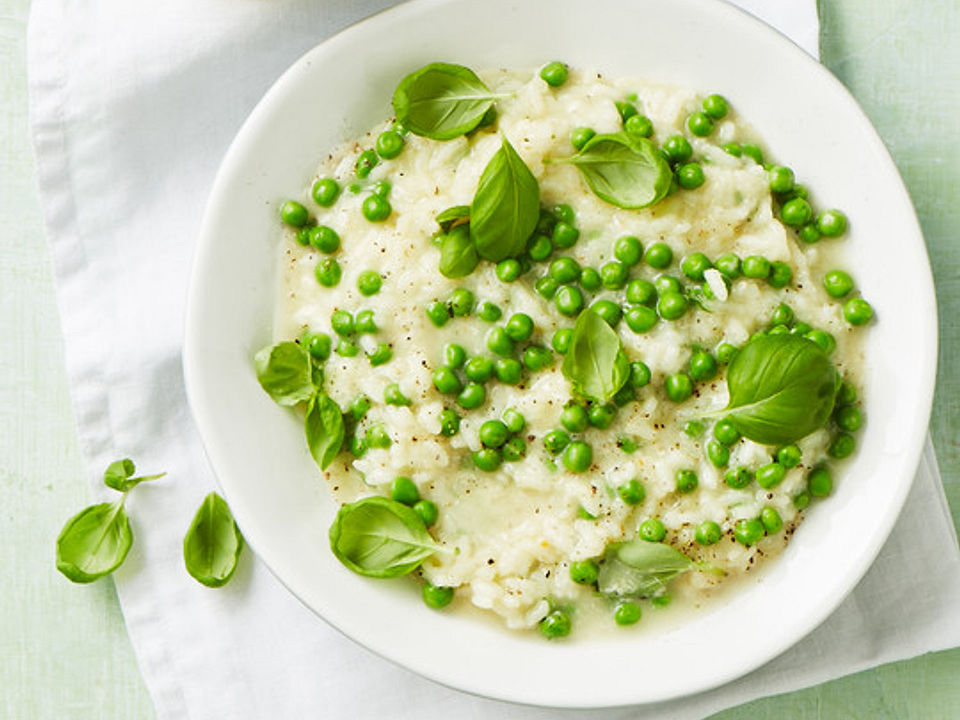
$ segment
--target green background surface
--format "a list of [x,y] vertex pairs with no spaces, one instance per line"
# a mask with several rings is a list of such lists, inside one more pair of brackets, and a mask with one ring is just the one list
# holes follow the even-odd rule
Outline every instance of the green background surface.
[[[25,34],[29,0],[0,0],[0,349],[0,603],[0,716],[14,720],[84,718],[138,720],[156,717],[139,672],[111,581],[74,587],[55,571],[53,542],[64,521],[90,501],[89,486],[80,455],[67,385],[49,250],[44,234],[28,132]],[[821,0],[822,59],[859,100],[886,142],[908,186],[922,224],[933,265],[940,308],[940,369],[931,428],[955,525],[960,521],[960,445],[958,438],[960,364],[950,362],[960,348],[960,243],[957,236],[960,225],[960,121],[960,0]],[[952,719],[960,716],[960,648],[885,666],[791,694],[760,700],[715,715],[713,720],[793,718]]]

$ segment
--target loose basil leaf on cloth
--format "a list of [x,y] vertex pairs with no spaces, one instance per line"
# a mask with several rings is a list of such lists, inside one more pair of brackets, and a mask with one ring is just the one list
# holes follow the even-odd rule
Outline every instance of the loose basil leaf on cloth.
[[793,443],[823,426],[831,415],[840,383],[840,377],[828,357],[816,343],[795,335],[768,335],[755,338],[741,348],[730,364],[727,375],[729,405],[720,414],[729,419],[742,435],[761,444],[780,445]]
[[549,159],[544,162],[573,164],[577,167],[586,183],[596,195],[606,202],[624,209],[639,209],[656,203],[667,195],[672,181],[672,171],[659,150],[652,142],[644,138],[635,138],[624,133],[596,135],[587,142],[576,155],[567,158]]
[[448,208],[437,215],[435,219],[440,227],[442,233],[447,233],[454,227],[469,221],[470,213],[470,205],[460,205]]
[[527,241],[537,225],[540,214],[539,200],[540,196],[539,186],[536,179],[506,138],[502,138],[502,146],[493,156],[482,173],[471,207],[470,231],[480,258],[495,262],[519,255],[525,250]]
[[594,311],[588,308],[581,313],[573,328],[569,348],[564,358],[562,369],[564,375],[573,385],[574,390],[585,398],[603,403],[609,402],[629,377],[629,362],[623,350],[620,338],[607,322]]
[[305,419],[305,432],[308,446],[312,455],[319,466],[324,469],[330,464],[339,452],[342,446],[345,434],[345,428],[340,407],[326,393],[318,392],[316,396],[310,401]]
[[463,66],[438,62],[429,64],[403,78],[396,89],[393,98],[393,106],[398,122],[415,134],[437,140],[448,140],[465,134],[478,126],[498,95],[493,93],[472,70]]
[[113,503],[102,503],[88,507],[68,521],[57,538],[56,547],[56,564],[58,570],[74,583],[89,583],[112,572],[124,561],[134,540],[128,517],[123,506],[123,498]]
[[693,568],[695,564],[690,558],[667,544],[636,539],[630,541],[608,544],[599,568],[598,588],[601,593],[609,596],[642,598],[654,596],[665,591],[668,583],[677,576]]
[[135,466],[132,460],[128,459],[123,459],[114,462],[109,465],[104,474],[104,482],[108,487],[121,492],[127,492],[140,483],[157,479],[164,477],[167,473],[162,473],[151,475],[136,477],[132,477],[135,472]]
[[291,406],[310,399],[315,391],[309,352],[299,344],[291,341],[284,341],[270,347],[264,348],[255,355],[254,362],[258,380],[265,391],[280,405]]
[[439,269],[442,275],[452,279],[466,276],[473,272],[479,262],[479,256],[470,234],[469,225],[462,224],[456,226],[441,236]]
[[213,588],[222,586],[229,581],[236,569],[239,556],[243,547],[243,539],[226,501],[215,492],[211,492],[205,497],[192,522],[183,541],[183,553],[185,566],[190,575],[202,584]]
[[397,577],[413,571],[421,562],[439,549],[427,530],[422,518],[411,508],[396,501],[380,496],[373,496],[342,506],[329,532],[331,548],[336,557],[348,568],[361,575],[380,578]]

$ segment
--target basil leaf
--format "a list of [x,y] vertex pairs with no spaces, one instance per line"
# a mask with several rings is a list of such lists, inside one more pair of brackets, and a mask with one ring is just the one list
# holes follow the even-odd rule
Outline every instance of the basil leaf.
[[669,545],[637,539],[608,545],[600,565],[598,576],[598,588],[601,593],[611,596],[644,598],[663,593],[672,579],[694,567],[694,563],[686,556]]
[[135,466],[132,460],[128,459],[124,459],[113,462],[109,465],[104,474],[104,483],[109,487],[121,492],[127,492],[140,483],[157,479],[164,477],[166,473],[157,474],[138,477],[132,477],[135,471]]
[[459,205],[447,209],[438,214],[435,219],[443,233],[447,233],[454,227],[469,221],[470,213],[470,205]]
[[536,228],[540,216],[539,200],[540,194],[537,180],[507,140],[503,138],[501,147],[493,156],[482,173],[471,207],[470,232],[480,257],[495,262],[521,254],[525,249],[527,240]]
[[310,356],[307,350],[297,343],[286,341],[263,349],[256,354],[254,362],[258,380],[265,391],[280,405],[291,406],[310,399],[315,391],[312,375]]
[[332,551],[345,566],[359,574],[371,577],[390,578],[408,574],[422,562],[439,548],[428,532],[421,517],[411,508],[396,501],[379,496],[373,496],[342,506],[329,532]]
[[186,568],[190,575],[202,584],[211,587],[221,587],[229,581],[236,569],[239,556],[243,547],[243,539],[226,501],[215,492],[211,492],[205,497],[192,522],[183,541],[183,555]]
[[838,374],[827,356],[816,343],[795,335],[768,335],[755,338],[741,349],[730,364],[727,375],[729,405],[723,413],[742,435],[756,442],[769,445],[780,445],[793,443],[823,426],[831,415],[840,383]]
[[448,278],[458,278],[468,275],[473,272],[479,262],[479,257],[473,241],[470,236],[469,225],[458,225],[441,237],[440,254],[441,252],[439,267],[441,274]]
[[629,376],[629,364],[618,335],[597,313],[588,308],[581,313],[576,322],[572,332],[569,348],[564,358],[562,369],[564,376],[571,381],[576,392],[589,399],[604,403],[608,402],[625,383]]
[[492,93],[473,71],[461,65],[442,63],[432,63],[402,78],[393,96],[393,106],[398,122],[415,134],[437,140],[448,140],[465,134],[478,126],[498,95]]
[[68,521],[57,538],[56,547],[56,564],[58,570],[74,583],[89,583],[112,572],[125,560],[133,541],[133,535],[122,499],[112,503],[102,503],[88,507]]
[[342,413],[338,405],[322,391],[310,401],[305,420],[305,432],[308,446],[312,455],[319,466],[324,469],[330,464],[339,452],[342,446],[345,434],[345,430]]
[[546,162],[573,164],[577,167],[586,183],[596,195],[606,202],[624,209],[639,209],[656,203],[667,195],[672,181],[672,170],[656,146],[649,140],[619,133],[598,135],[590,139],[575,156],[550,160]]

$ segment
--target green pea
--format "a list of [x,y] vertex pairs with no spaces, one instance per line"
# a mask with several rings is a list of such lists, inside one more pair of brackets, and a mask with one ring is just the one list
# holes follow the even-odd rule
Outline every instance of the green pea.
[[591,139],[597,134],[592,128],[586,127],[577,127],[571,132],[570,141],[574,148],[578,151],[582,149],[586,144]]
[[771,269],[769,277],[767,279],[768,284],[775,288],[782,288],[788,286],[792,279],[792,270],[788,264],[780,261],[775,261],[771,263]]
[[487,357],[478,355],[467,360],[463,366],[465,374],[469,380],[481,383],[488,381],[493,375],[494,369],[493,362]]
[[729,462],[730,452],[726,446],[714,440],[709,440],[706,445],[706,452],[711,464],[718,468],[722,468],[727,466]]
[[856,388],[848,381],[843,381],[837,394],[836,402],[840,404],[851,404],[857,401],[858,394]]
[[743,259],[742,266],[742,272],[745,277],[757,279],[765,279],[770,276],[771,268],[771,262],[762,256],[751,255]]
[[770,318],[770,324],[775,326],[778,325],[791,325],[794,320],[794,312],[788,305],[781,303],[774,310]]
[[554,302],[557,309],[561,314],[570,317],[578,315],[582,311],[584,304],[584,298],[582,293],[577,287],[570,285],[565,285],[559,288],[554,298]]
[[801,241],[808,244],[812,244],[818,242],[821,238],[821,234],[815,223],[808,223],[799,229],[798,234]]
[[486,344],[489,350],[495,354],[504,357],[512,356],[514,352],[514,342],[504,328],[500,327],[494,327],[489,330],[486,337]]
[[352,340],[344,338],[341,338],[338,342],[336,349],[337,354],[343,357],[354,357],[359,354],[360,350],[359,346]]
[[591,305],[590,309],[602,318],[606,323],[612,327],[616,327],[622,316],[622,309],[618,304],[610,300],[598,300]]
[[540,278],[536,281],[535,286],[536,292],[546,299],[549,300],[554,298],[557,292],[559,285],[553,278],[548,275]]
[[487,301],[481,301],[476,308],[477,315],[479,318],[487,322],[496,322],[502,315],[501,309],[494,303]]
[[384,402],[387,404],[397,406],[410,406],[412,401],[403,394],[400,389],[398,383],[391,383],[386,386],[384,394]]
[[765,506],[761,511],[760,516],[760,520],[767,534],[773,535],[781,531],[783,527],[783,522],[781,517],[777,510],[770,506]]
[[526,441],[521,437],[517,436],[509,439],[504,445],[502,449],[503,459],[508,462],[516,462],[522,460],[526,454]]
[[735,157],[741,157],[743,153],[740,144],[735,142],[731,142],[723,145],[722,148],[725,152]]
[[568,71],[567,67],[564,63],[557,61],[553,61],[544,66],[540,72],[540,76],[550,87],[560,87],[567,81],[568,75]]
[[311,246],[327,254],[335,252],[340,246],[340,238],[337,232],[328,226],[320,225],[308,229],[308,241]]
[[682,372],[668,375],[665,381],[665,389],[668,399],[678,403],[687,400],[693,394],[693,384],[690,376]]
[[576,215],[574,210],[571,205],[564,203],[555,205],[552,211],[557,220],[565,222],[574,226],[576,219]]
[[500,382],[510,385],[516,385],[520,383],[522,379],[523,366],[519,361],[513,358],[499,358],[494,363],[494,374]]
[[838,237],[846,232],[848,223],[845,214],[839,210],[833,209],[820,212],[816,219],[816,226],[821,235],[831,238]]
[[702,104],[705,114],[715,121],[723,118],[728,114],[729,108],[727,100],[722,96],[718,94],[711,94],[703,100]]
[[585,290],[592,292],[598,290],[602,285],[602,280],[598,271],[591,267],[587,267],[582,269],[579,280],[581,287]]
[[370,426],[366,434],[366,443],[368,447],[372,449],[377,448],[387,448],[391,445],[392,441],[385,428],[380,424]]
[[375,147],[378,154],[385,159],[392,159],[397,157],[402,151],[404,144],[404,140],[403,135],[395,130],[387,130],[380,134],[377,139]]
[[505,326],[505,331],[508,337],[516,342],[521,342],[529,339],[533,332],[534,328],[534,324],[530,316],[524,313],[516,313],[510,317]]
[[318,263],[315,268],[315,276],[319,284],[325,287],[335,287],[339,282],[342,276],[342,270],[338,262],[332,258],[325,258]]
[[811,495],[808,491],[804,490],[796,494],[792,499],[795,508],[802,511],[810,505],[811,499]]
[[588,418],[590,426],[600,429],[605,429],[609,427],[615,418],[617,411],[616,405],[610,404],[603,404],[595,403],[590,405],[588,412]]
[[698,543],[705,546],[714,545],[722,538],[722,530],[719,524],[713,521],[708,521],[703,522],[698,525],[695,531],[695,538]]
[[717,346],[716,355],[718,362],[722,364],[729,364],[738,351],[736,346],[726,342],[722,342]]
[[488,420],[483,423],[479,430],[479,439],[484,446],[491,448],[500,448],[505,443],[509,436],[510,432],[505,423],[499,420]]
[[572,623],[568,614],[562,610],[558,609],[551,612],[541,620],[539,626],[541,634],[548,639],[555,639],[565,637],[570,634]]
[[441,394],[457,395],[462,389],[462,385],[453,368],[446,366],[440,366],[434,370],[432,377],[434,386]]
[[852,435],[846,432],[842,432],[835,436],[828,450],[828,456],[838,459],[842,459],[851,455],[855,449],[856,443]]
[[357,280],[357,287],[361,294],[365,296],[371,296],[377,294],[381,288],[382,284],[382,279],[379,274],[372,270],[368,270],[360,273]]
[[340,193],[340,187],[336,180],[332,178],[321,178],[313,185],[312,192],[312,197],[317,204],[324,207],[329,207],[333,205]]
[[823,330],[815,329],[806,333],[804,337],[814,342],[821,347],[822,350],[829,355],[836,349],[836,341],[832,334]]
[[657,304],[657,309],[659,316],[667,320],[674,320],[678,319],[684,315],[688,308],[688,302],[683,294],[676,292],[666,292],[659,297]]
[[828,272],[824,275],[823,284],[826,291],[831,297],[838,298],[842,298],[851,292],[854,288],[854,282],[849,274],[841,270],[833,270]]
[[513,282],[521,275],[521,267],[519,261],[513,258],[509,258],[499,262],[496,266],[496,272],[497,276],[502,282],[509,283]]
[[534,345],[532,345],[524,349],[522,356],[522,364],[528,369],[535,372],[553,365],[554,358],[551,352],[546,348]]
[[440,415],[440,434],[446,437],[451,437],[455,435],[459,432],[460,424],[460,416],[454,410],[448,409],[444,409]]
[[852,433],[858,431],[862,424],[862,414],[860,409],[851,405],[847,405],[839,408],[836,413],[834,418],[837,424],[843,431]]
[[757,543],[764,535],[764,527],[760,519],[742,519],[737,521],[734,525],[734,538],[743,545],[748,547]]
[[421,499],[418,488],[411,478],[404,476],[396,476],[392,482],[390,491],[392,499],[405,505],[412,506]]
[[591,446],[585,442],[581,441],[573,441],[564,449],[562,458],[564,466],[571,472],[578,473],[584,472],[589,469],[593,458]]
[[355,174],[360,179],[365,179],[379,162],[377,154],[372,150],[365,150],[358,157],[355,164]]
[[673,135],[665,141],[662,148],[668,160],[672,163],[680,163],[689,160],[692,156],[693,150],[688,140],[681,135]]
[[498,469],[502,463],[502,455],[500,451],[492,448],[483,448],[472,454],[474,463],[477,468],[485,472],[492,472]]
[[666,534],[666,530],[664,525],[658,518],[649,518],[639,525],[639,534],[642,539],[651,542],[661,542],[664,538]]
[[692,354],[690,361],[690,376],[693,380],[701,382],[710,380],[714,378],[718,371],[717,363],[713,356],[708,352],[703,350],[698,350]]
[[785,225],[796,228],[802,227],[809,221],[812,215],[812,209],[809,203],[803,198],[796,197],[783,204],[781,208],[781,219]]
[[786,476],[786,468],[781,464],[774,462],[759,467],[756,472],[756,480],[758,485],[765,489],[770,489],[780,484]]
[[848,323],[855,326],[861,326],[869,322],[873,316],[873,308],[867,301],[861,298],[851,298],[844,303],[843,312],[844,316]]
[[528,247],[527,252],[531,259],[538,262],[546,260],[553,253],[553,244],[549,237],[539,234],[534,236]]
[[574,246],[579,238],[580,231],[570,223],[564,221],[560,221],[553,227],[552,240],[554,247],[560,249],[567,249]]
[[785,194],[793,191],[795,180],[795,175],[792,169],[783,166],[775,165],[768,170],[769,185],[771,192],[778,194]]
[[378,327],[375,321],[373,310],[365,309],[357,312],[355,319],[355,329],[358,334],[372,334],[378,332]]
[[450,587],[435,586],[428,583],[422,588],[422,597],[425,604],[432,609],[442,609],[452,602],[454,595],[454,588]]
[[631,601],[620,601],[617,605],[614,611],[614,619],[616,624],[620,626],[626,626],[635,624],[641,619],[642,613],[641,607],[635,602]]
[[332,350],[332,342],[330,337],[324,333],[320,332],[311,332],[304,335],[301,340],[301,344],[306,348],[311,356],[317,360],[323,361],[329,358]]
[[644,363],[640,361],[634,361],[630,363],[630,375],[628,381],[629,385],[634,388],[639,388],[645,386],[650,382],[652,373],[649,367]]
[[584,560],[580,561],[571,562],[569,570],[570,577],[575,583],[583,585],[592,585],[596,583],[599,570],[598,564],[593,560]]
[[466,350],[461,345],[454,343],[450,343],[445,346],[443,351],[446,365],[452,368],[460,368],[464,366],[467,356]]
[[629,267],[635,265],[641,260],[643,250],[641,242],[637,237],[628,235],[619,238],[614,242],[613,253],[614,257],[620,262]]
[[644,305],[639,305],[628,308],[624,315],[624,319],[629,328],[636,333],[643,333],[647,332],[655,326],[659,319],[656,311],[651,308]]
[[741,489],[747,487],[753,480],[753,474],[747,467],[739,467],[737,468],[731,468],[725,472],[724,479],[727,485],[734,489]]
[[560,453],[567,447],[570,442],[570,437],[564,430],[554,430],[547,433],[544,437],[544,445],[548,452],[555,455]]
[[714,264],[716,268],[723,276],[729,280],[734,280],[740,277],[741,273],[741,260],[735,253],[727,253],[717,258]]
[[305,226],[298,229],[295,235],[295,239],[298,244],[302,246],[306,246],[310,245],[310,240],[311,234],[314,228],[309,226]]
[[465,288],[457,288],[452,293],[450,297],[450,308],[453,315],[457,317],[461,317],[468,316],[473,309],[475,300],[473,293],[469,290]]
[[689,190],[693,190],[702,186],[705,181],[705,175],[701,164],[696,162],[688,162],[677,167],[676,171],[676,179],[680,187]]
[[645,487],[636,477],[617,487],[617,494],[625,504],[633,506],[641,503],[645,500],[646,494]]
[[587,410],[579,405],[573,404],[565,407],[561,412],[560,421],[561,425],[567,430],[572,433],[578,433],[585,430],[589,421]]
[[673,253],[669,246],[661,242],[657,242],[649,245],[644,255],[645,262],[650,266],[656,269],[665,269],[673,262]]
[[385,343],[381,343],[370,353],[368,355],[368,359],[372,367],[377,367],[387,363],[392,359],[393,352],[391,346]]
[[741,145],[742,154],[754,160],[757,165],[764,165],[763,152],[756,144],[749,143],[745,143]]
[[335,310],[331,317],[331,325],[333,329],[338,335],[345,336],[350,336],[355,334],[356,329],[354,317],[348,311],[342,310]]
[[698,475],[694,470],[688,469],[681,469],[677,471],[675,478],[676,490],[681,493],[690,493],[697,489],[698,485]]
[[724,445],[731,446],[740,440],[741,435],[732,422],[726,419],[721,419],[713,426],[713,434],[714,438]]
[[624,263],[617,261],[611,261],[601,266],[599,273],[603,287],[608,289],[615,290],[621,289],[626,285],[629,274],[629,267]]
[[785,468],[792,468],[798,466],[802,458],[802,450],[795,444],[791,444],[782,447],[777,450],[776,457],[776,462]]
[[686,276],[692,280],[703,281],[705,271],[711,268],[712,264],[705,254],[698,252],[694,252],[683,259],[681,263],[681,269]]
[[366,453],[368,448],[366,438],[356,435],[354,435],[349,438],[349,448],[352,455],[358,459],[363,457]]
[[552,339],[551,344],[553,348],[557,353],[562,355],[566,353],[569,347],[572,337],[572,329],[568,328],[564,328],[557,330]]
[[638,112],[637,108],[630,102],[626,100],[622,101],[615,101],[615,105],[623,123],[635,116],[639,113]]
[[639,305],[648,305],[655,301],[656,297],[656,289],[653,283],[647,280],[641,279],[634,279],[627,284],[625,292],[625,298],[628,303]]
[[479,408],[485,401],[485,389],[483,385],[473,382],[466,385],[458,395],[456,401],[459,406],[467,410]]
[[306,208],[301,203],[291,200],[286,202],[281,206],[280,213],[281,220],[288,226],[296,228],[302,228],[309,222],[309,214]]
[[580,266],[574,258],[566,257],[558,257],[551,262],[549,269],[550,276],[559,284],[563,284],[575,282],[579,279],[581,272]]
[[434,326],[441,327],[445,325],[450,318],[450,312],[447,305],[439,301],[433,301],[426,307],[426,314]]
[[371,222],[383,222],[389,217],[392,211],[392,207],[387,199],[379,195],[371,194],[364,199],[361,209],[364,218]]
[[653,125],[650,119],[644,115],[637,114],[628,118],[623,124],[625,132],[632,136],[642,138],[649,138],[653,135],[654,129]]
[[811,471],[808,476],[808,487],[810,494],[814,497],[820,498],[828,496],[832,491],[832,479],[831,474],[828,468],[824,466],[819,466]]
[[391,187],[390,183],[384,180],[382,180],[375,183],[371,186],[371,192],[376,195],[385,198],[389,195]]
[[688,437],[695,438],[702,436],[705,430],[704,424],[697,420],[689,420],[684,425],[684,432]]

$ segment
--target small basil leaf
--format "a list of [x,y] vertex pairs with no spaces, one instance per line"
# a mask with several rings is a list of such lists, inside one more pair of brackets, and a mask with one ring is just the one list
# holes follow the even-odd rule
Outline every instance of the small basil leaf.
[[239,556],[243,547],[243,539],[226,501],[215,492],[211,492],[205,497],[192,522],[183,541],[183,553],[185,566],[190,575],[203,585],[216,588],[225,585],[235,572]]
[[598,589],[602,594],[619,597],[650,597],[664,592],[672,579],[695,566],[690,559],[669,545],[637,539],[608,545],[598,573]]
[[459,205],[447,209],[438,214],[435,219],[443,233],[447,233],[454,227],[469,221],[470,213],[470,205]]
[[403,78],[396,89],[393,98],[393,106],[398,121],[414,134],[437,140],[448,140],[465,134],[479,125],[496,97],[472,70],[463,66],[444,63],[432,63]]
[[573,385],[574,390],[583,397],[603,403],[609,402],[629,377],[629,362],[623,350],[619,336],[597,313],[588,308],[581,313],[572,331],[569,348],[564,358],[562,369],[564,375]]
[[755,338],[741,349],[730,364],[727,375],[729,403],[724,413],[742,435],[756,442],[769,445],[781,445],[793,443],[823,426],[832,413],[839,384],[839,376],[826,354],[816,343],[795,335],[768,335]]
[[135,466],[132,460],[128,459],[122,459],[114,462],[110,464],[104,474],[104,482],[108,487],[121,492],[127,492],[140,483],[155,480],[164,477],[167,473],[162,473],[151,475],[136,477],[131,477],[135,471]]
[[440,254],[441,252],[439,267],[441,274],[448,278],[458,278],[468,275],[473,272],[479,262],[479,257],[475,246],[470,236],[469,225],[457,225],[441,237]]
[[521,254],[526,249],[526,242],[536,227],[539,217],[539,186],[535,177],[507,140],[503,138],[501,147],[493,156],[482,173],[471,207],[470,232],[480,257],[495,262]]
[[428,532],[421,517],[411,508],[396,501],[380,496],[373,496],[342,506],[329,532],[331,547],[336,557],[348,568],[359,574],[371,577],[390,578],[407,574],[419,566],[422,561],[438,550],[438,546]]
[[74,583],[89,583],[112,572],[124,561],[134,540],[122,499],[113,503],[103,503],[88,507],[68,521],[58,537],[56,545],[56,568]]
[[338,405],[324,393],[318,393],[310,402],[305,420],[305,432],[308,446],[312,455],[319,466],[324,469],[330,464],[339,452],[343,443],[345,432],[342,414]]
[[586,183],[596,195],[606,202],[624,209],[638,209],[654,204],[666,196],[671,185],[672,173],[669,165],[655,145],[649,140],[620,133],[597,135],[590,139],[575,156],[552,160],[548,162],[573,164],[577,167]]
[[254,360],[257,377],[264,390],[280,405],[291,406],[310,399],[315,391],[309,352],[298,343],[286,341],[263,349],[257,353]]

